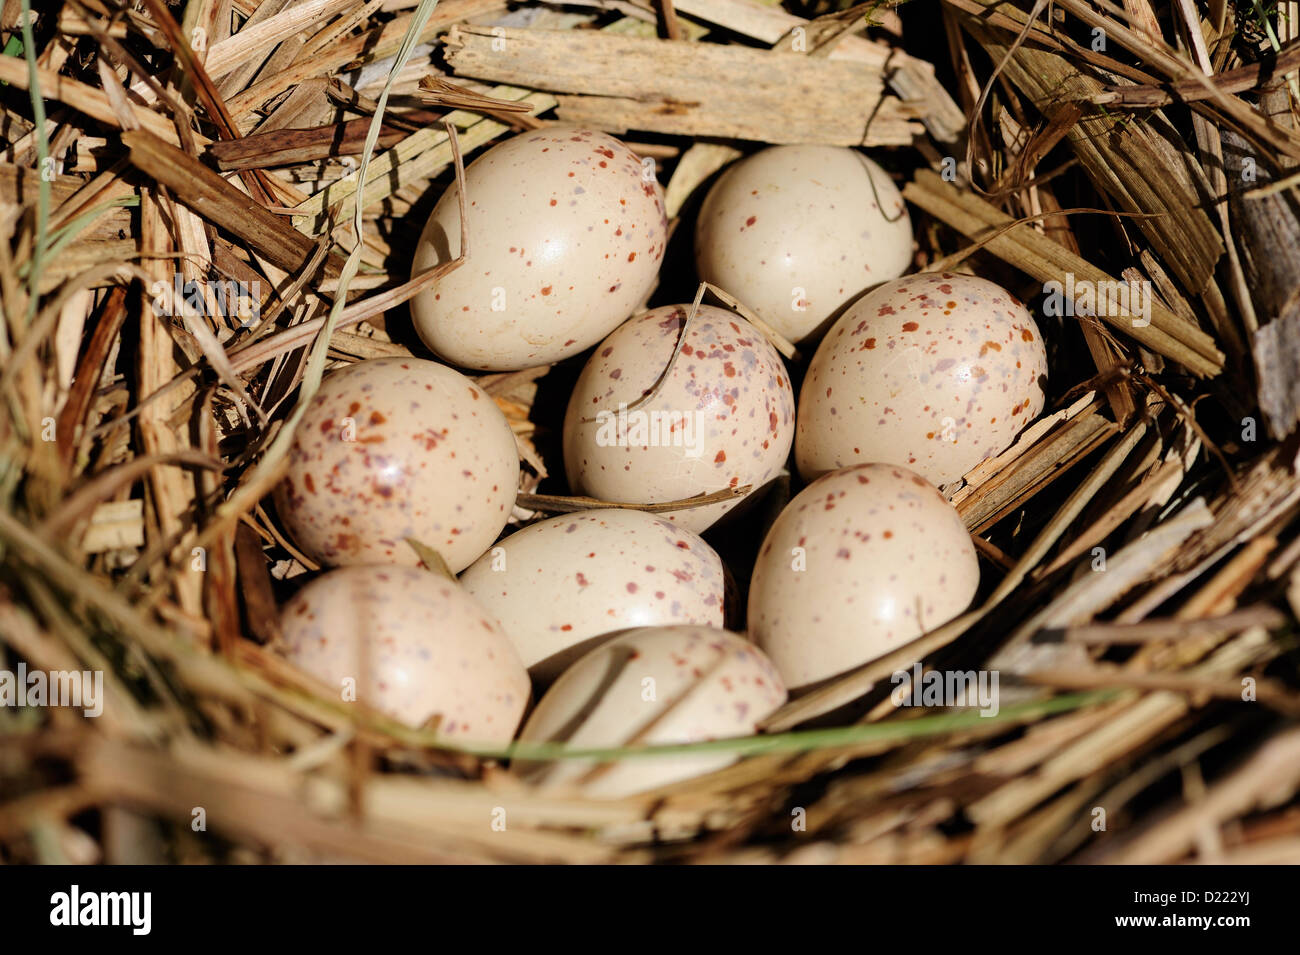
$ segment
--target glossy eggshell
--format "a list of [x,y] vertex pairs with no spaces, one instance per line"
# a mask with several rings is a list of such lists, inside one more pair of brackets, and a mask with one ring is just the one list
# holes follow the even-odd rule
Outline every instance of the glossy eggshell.
[[750,584],[747,632],[768,655],[792,689],[800,689],[879,657],[952,619],[968,607],[979,585],[979,565],[970,537],[955,509],[932,485],[903,467],[867,463],[826,474],[799,493],[775,521],[761,547]]
[[964,275],[926,273],[886,283],[857,302],[836,322],[813,357],[801,390],[796,445],[796,463],[805,480],[856,462],[884,462],[906,465],[937,486],[955,482],[983,460],[1004,450],[1043,409],[1047,358],[1039,329],[1023,305],[1004,289],[984,279]]
[[359,565],[326,573],[305,586],[283,607],[279,651],[297,667],[343,694],[347,686],[355,689],[355,699],[411,726],[420,727],[436,714],[441,715],[438,731],[451,739],[501,743],[512,739],[531,694],[528,676],[513,646],[484,609],[455,582],[418,568]]
[[[572,127],[552,126],[520,134],[492,148],[467,168],[469,251],[464,264],[410,301],[411,312],[419,335],[433,352],[450,363],[478,370],[512,370],[555,362],[589,348],[630,315],[654,284],[666,242],[666,218],[660,190],[653,178],[645,179],[641,160],[623,144],[604,133]],[[413,261],[413,274],[453,259],[460,253],[459,188],[453,184],[438,202],[424,230]]]
[[419,559],[406,540],[409,536],[438,551],[454,572],[468,566],[495,540],[509,517],[517,489],[519,466],[514,436],[498,405],[476,384],[454,370],[435,362],[404,358],[384,358],[359,362],[328,374],[307,409],[292,443],[287,474],[276,492],[277,510],[295,541],[310,556],[323,564],[344,565],[371,563],[419,564]]
[[905,272],[912,261],[913,231],[901,194],[888,174],[870,159],[854,149],[816,145],[790,145],[767,148],[730,166],[710,190],[697,221],[695,249],[699,276],[736,296],[788,339],[798,342],[824,328],[829,318],[866,289]]
[[722,627],[724,620],[724,574],[720,558],[702,539],[656,516],[636,510],[600,509],[568,514],[530,525],[503,540],[463,573],[461,583],[500,622],[534,677],[548,680],[606,635],[625,629],[655,625],[694,624]]
[[[780,355],[752,325],[730,312],[702,305],[686,330],[679,356],[652,399],[634,404],[653,388],[671,359],[690,306],[664,306],[629,320],[598,346],[582,372],[570,398],[564,426],[565,470],[574,492],[607,501],[642,504],[674,501],[731,487],[752,485],[755,492],[781,472],[788,456],[794,430],[793,390]],[[741,501],[737,498],[700,507],[657,513],[697,534],[710,526]],[[620,405],[626,406],[626,418],[619,418]]]
[[[598,647],[568,669],[543,697],[521,731],[520,740],[564,742],[576,748],[682,744],[753,735],[761,722],[786,702],[786,692],[778,672],[757,648],[735,633],[703,627],[681,626],[633,630]],[[737,759],[728,752],[624,759],[584,781],[594,764],[585,760],[563,760],[542,766],[524,764],[520,770],[544,787],[578,787],[585,796],[615,799],[723,768]]]

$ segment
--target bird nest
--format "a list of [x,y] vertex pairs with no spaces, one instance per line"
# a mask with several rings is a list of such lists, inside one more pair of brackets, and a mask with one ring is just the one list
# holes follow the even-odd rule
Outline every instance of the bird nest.
[[[496,0],[209,0],[172,8],[161,0],[63,0],[30,12],[26,0],[4,4],[0,250],[0,671],[100,673],[103,708],[0,706],[0,857],[6,861],[1009,862],[1300,862],[1300,680],[1295,626],[1300,597],[1295,375],[1300,356],[1296,4],[1183,4],[930,0],[851,7],[758,0],[582,0],[566,5]],[[429,355],[412,332],[406,303],[441,274],[411,277],[412,249],[433,202],[475,153],[516,133],[559,121],[609,130],[655,166],[674,232],[651,306],[695,297],[688,240],[704,189],[725,164],[767,142],[867,147],[897,180],[917,228],[914,269],[977,273],[1009,289],[1037,314],[1050,361],[1045,410],[1008,448],[945,488],[981,555],[982,585],[970,611],[886,655],[790,699],[755,735],[722,743],[738,758],[726,768],[621,800],[528,786],[503,753],[460,749],[432,726],[404,727],[359,703],[345,706],[274,652],[278,608],[318,567],[295,547],[271,505],[300,409],[330,369],[369,358]],[[573,362],[476,377],[513,427],[523,466],[512,526],[577,507],[556,452]],[[999,706],[899,706],[895,674],[998,673]],[[763,532],[800,484],[790,477],[771,489],[744,530],[724,525],[707,534],[743,591]],[[1077,290],[1112,282],[1151,290],[1145,314],[1083,302]],[[630,739],[610,760],[647,758]],[[790,354],[796,382],[810,356]]]

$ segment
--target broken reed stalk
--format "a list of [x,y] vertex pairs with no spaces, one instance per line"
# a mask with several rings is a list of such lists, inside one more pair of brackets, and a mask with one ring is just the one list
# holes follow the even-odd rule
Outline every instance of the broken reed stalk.
[[[778,143],[818,143],[877,146],[909,144],[921,128],[902,114],[897,98],[885,97],[881,71],[867,64],[752,49],[736,45],[694,44],[635,37],[618,37],[590,31],[518,29],[458,26],[444,40],[449,62],[458,75],[556,92],[561,119],[613,129],[638,128],[667,134],[727,137]],[[503,42],[510,55],[502,56],[495,47]]]
[[[171,191],[178,201],[204,218],[220,226],[247,243],[276,266],[293,275],[300,275],[315,250],[315,243],[286,225],[282,219],[185,153],[146,131],[138,130],[122,133],[121,140],[128,148],[131,163]],[[343,264],[335,257],[329,257],[323,265],[325,275],[337,279]]]

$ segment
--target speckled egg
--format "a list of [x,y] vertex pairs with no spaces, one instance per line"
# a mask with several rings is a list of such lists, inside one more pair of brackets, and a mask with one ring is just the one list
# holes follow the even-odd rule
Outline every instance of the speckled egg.
[[775,521],[763,543],[751,579],[748,612],[749,636],[768,654],[791,689],[800,689],[879,657],[952,619],[968,607],[979,585],[979,567],[970,536],[953,506],[928,482],[905,468],[884,464],[862,464],[832,472],[815,481],[795,497]]
[[[783,704],[787,697],[781,678],[767,658],[747,640],[727,631],[695,626],[635,629],[599,646],[568,669],[543,697],[525,725],[519,739],[534,742],[564,742],[575,748],[607,748],[628,745],[672,745],[754,735],[760,723]],[[523,764],[519,771],[545,788],[576,788],[589,797],[616,798],[663,786],[725,767],[737,759],[730,753],[712,753],[630,758],[600,768],[587,760],[565,759],[542,766]]]
[[1040,332],[1025,307],[1006,290],[982,278],[946,273],[925,273],[887,283],[858,300],[835,324],[813,357],[801,390],[796,445],[796,465],[805,479],[857,462],[885,462],[906,465],[937,486],[955,482],[983,460],[1004,450],[1043,409],[1047,358]]
[[[490,149],[466,169],[469,248],[465,263],[409,304],[418,333],[432,351],[450,363],[473,369],[512,370],[555,362],[589,348],[630,315],[653,286],[664,251],[667,225],[661,191],[652,173],[623,143],[601,132],[563,125],[524,132]],[[453,184],[438,202],[424,230],[413,261],[413,274],[453,259],[460,253],[459,188]]]
[[509,517],[517,488],[519,465],[514,436],[501,410],[479,386],[454,370],[435,362],[404,358],[384,358],[359,362],[328,374],[304,415],[290,451],[288,471],[276,494],[277,510],[297,544],[317,562],[334,565],[373,563],[419,564],[418,556],[405,540],[412,537],[439,552],[453,572],[468,566],[495,540]]
[[500,622],[534,677],[548,681],[573,660],[615,631],[654,625],[693,624],[721,627],[724,621],[724,574],[720,558],[702,539],[653,514],[627,509],[599,509],[568,514],[530,525],[503,540],[463,573],[461,583]]
[[695,253],[700,277],[728,291],[755,310],[783,336],[796,342],[824,330],[830,318],[867,288],[900,275],[911,265],[913,240],[911,224],[901,194],[886,171],[857,150],[821,145],[787,145],[767,148],[730,166],[710,190],[696,222]]
[[[645,504],[675,501],[731,487],[751,485],[755,492],[782,471],[794,433],[793,389],[780,356],[758,330],[734,313],[703,305],[683,333],[689,306],[664,306],[629,320],[599,345],[582,372],[569,401],[564,427],[565,468],[573,492],[612,502]],[[697,533],[710,526],[741,501],[737,498],[700,507],[662,512],[658,515]],[[679,338],[683,338],[679,354],[664,376]]]
[[422,727],[435,715],[441,715],[438,732],[456,741],[505,742],[512,738],[531,695],[529,678],[513,646],[484,609],[455,582],[417,568],[370,565],[344,568],[326,573],[306,585],[282,609],[282,637],[276,648],[296,666],[338,692],[344,701],[356,700],[411,726]]

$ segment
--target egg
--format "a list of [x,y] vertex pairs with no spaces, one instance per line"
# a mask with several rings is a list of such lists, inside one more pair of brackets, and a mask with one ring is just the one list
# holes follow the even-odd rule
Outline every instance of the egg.
[[[466,169],[468,253],[464,264],[410,301],[411,314],[420,337],[435,354],[454,365],[480,370],[513,370],[555,362],[589,348],[630,315],[653,287],[665,247],[667,224],[661,191],[654,179],[654,170],[618,140],[598,131],[565,126],[551,126],[522,133],[488,150]],[[454,184],[439,199],[419,241],[412,265],[415,274],[460,255],[459,187]]]
[[828,473],[808,486],[791,501],[772,525],[760,549],[751,580],[747,619],[749,635],[769,656],[792,691],[801,689],[877,658],[954,618],[968,607],[979,585],[979,565],[969,534],[953,506],[932,485],[906,468],[885,464],[861,464]]
[[498,406],[479,386],[454,370],[435,362],[409,358],[383,358],[359,362],[328,374],[304,413],[289,451],[287,472],[276,493],[276,509],[296,543],[317,562],[333,565],[384,563],[417,565],[420,559],[405,540],[411,537],[439,552],[454,573],[469,565],[496,539],[509,517],[517,489],[519,466],[514,434]]
[[631,628],[667,624],[697,624],[720,627],[724,624],[725,583],[721,559],[700,537],[654,515],[634,510],[609,508],[567,514],[533,524],[507,537],[463,573],[461,583],[500,623],[534,677],[548,680],[608,634]]
[[1047,361],[1040,331],[1024,306],[1005,289],[978,277],[945,273],[925,273],[886,283],[857,301],[837,320],[812,359],[800,393],[795,463],[805,480],[856,462],[882,462],[906,465],[937,486],[955,482],[983,460],[1006,449],[1043,408]]
[[913,231],[901,194],[887,173],[873,161],[854,149],[817,145],[785,145],[765,149],[730,166],[709,191],[696,222],[695,251],[699,276],[736,296],[786,338],[797,342],[823,331],[831,317],[867,288],[901,275],[912,262]]
[[420,727],[439,714],[438,733],[452,740],[503,744],[513,737],[531,695],[528,676],[514,648],[485,610],[453,581],[418,568],[370,565],[344,568],[326,573],[309,583],[282,608],[282,637],[275,648],[294,665],[326,685],[337,688],[343,701],[356,700],[413,727]]
[[[760,723],[784,704],[787,695],[778,672],[759,650],[737,634],[696,625],[635,629],[601,645],[570,666],[543,697],[521,731],[521,742],[562,742],[573,748],[592,749],[639,745],[683,744],[754,735]],[[520,773],[544,788],[575,788],[591,798],[619,798],[724,768],[738,758],[731,753],[714,753],[635,757],[598,767],[592,760],[566,759],[543,764],[520,764]]]
[[[666,306],[630,319],[604,340],[587,362],[570,397],[564,425],[565,471],[575,493],[611,502],[645,504],[671,502],[731,487],[752,485],[751,494],[782,472],[794,434],[793,390],[780,355],[757,329],[740,317],[716,307],[702,305],[683,334],[689,306]],[[736,498],[699,507],[662,512],[658,515],[697,533],[709,527],[741,501]],[[680,352],[665,376],[679,338],[683,338]]]

